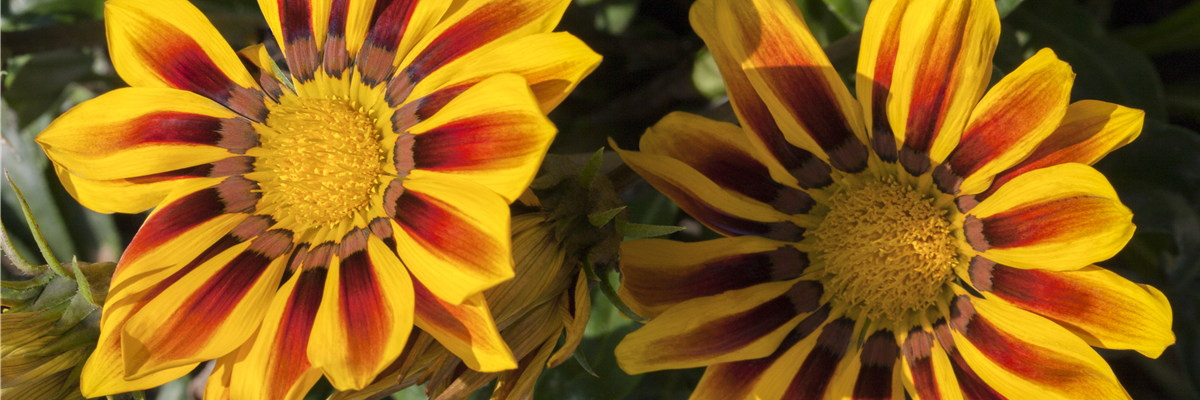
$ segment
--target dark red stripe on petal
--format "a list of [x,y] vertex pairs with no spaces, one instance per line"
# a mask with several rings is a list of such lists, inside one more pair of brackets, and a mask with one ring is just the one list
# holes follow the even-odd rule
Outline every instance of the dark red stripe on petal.
[[346,45],[345,37],[349,6],[349,0],[334,0],[331,5],[327,27],[326,40],[323,51],[323,67],[328,75],[335,77],[340,76],[350,66],[349,55]]
[[360,251],[349,256],[341,261],[340,274],[340,296],[341,321],[344,331],[354,336],[346,338],[347,360],[350,367],[356,369],[358,374],[369,374],[381,355],[381,350],[391,329],[389,315],[384,307],[385,299],[366,251]]
[[708,381],[702,389],[712,392],[712,398],[725,398],[729,399],[744,398],[765,371],[796,344],[807,337],[823,324],[828,315],[829,307],[825,306],[809,316],[787,335],[774,352],[766,357],[712,365],[706,371],[706,377]]
[[[268,370],[269,377],[265,382],[276,383],[293,383],[312,367],[307,357],[307,348],[318,308],[321,302],[328,269],[317,268],[301,272],[283,313],[275,339],[271,366]],[[284,398],[291,387],[279,385],[270,385],[269,398]]]
[[[790,247],[781,247],[776,250],[762,253],[743,254],[712,260],[700,266],[679,271],[679,276],[656,276],[652,279],[638,279],[636,270],[629,270],[630,278],[623,280],[623,284],[630,293],[636,296],[639,302],[650,306],[673,303],[689,299],[719,294],[729,290],[740,289],[767,282],[795,278],[809,265],[808,255]],[[667,273],[660,268],[654,272]]]
[[316,268],[325,268],[329,267],[333,256],[337,248],[337,244],[333,242],[325,242],[311,247],[308,252],[303,261],[303,269]]
[[871,144],[873,149],[881,160],[888,162],[897,162],[898,156],[894,133],[891,127],[887,112],[887,101],[890,95],[895,59],[898,49],[901,27],[904,14],[908,8],[906,4],[898,4],[892,11],[887,20],[886,30],[881,37],[881,41],[876,57],[873,75],[871,95],[871,112],[872,116]]
[[211,163],[154,174],[123,179],[128,182],[138,184],[147,184],[181,179],[207,177],[225,177],[243,174],[252,171],[254,159],[253,157],[232,157]]
[[892,385],[895,362],[899,356],[899,348],[896,342],[895,336],[891,331],[880,330],[868,337],[863,345],[860,355],[861,367],[853,391],[853,399],[875,399],[879,400],[892,399]]
[[267,269],[272,259],[254,251],[246,251],[236,256],[211,277],[185,301],[163,325],[162,332],[189,332],[185,335],[175,334],[162,334],[161,341],[156,347],[156,358],[170,359],[192,354],[210,340],[212,336]]
[[278,0],[278,7],[280,14],[282,35],[285,43],[285,57],[287,61],[292,75],[300,82],[312,81],[318,64],[321,60],[316,45],[312,26],[311,7],[309,0]]
[[683,354],[696,359],[713,357],[743,348],[771,333],[799,315],[788,294],[784,294],[762,304],[739,313],[728,315],[708,322],[681,337],[672,337],[656,345],[675,347],[661,355],[674,359]]
[[142,226],[122,256],[122,260],[131,260],[139,258],[147,252],[156,248],[201,224],[225,213],[225,206],[216,188],[208,188],[193,193],[183,197],[171,203],[160,207]]
[[536,124],[541,116],[522,113],[506,113],[472,117],[446,124],[415,136],[415,142],[413,146],[414,168],[435,171],[468,171],[489,170],[498,168],[515,167],[524,162],[521,156],[536,148],[541,140],[538,136],[521,132],[523,128]]
[[853,335],[854,321],[848,318],[841,318],[827,323],[818,337],[815,346],[803,363],[799,371],[787,389],[784,398],[793,399],[814,400],[823,398],[825,392],[834,374],[836,367],[844,355]]
[[1052,351],[1037,344],[1022,341],[998,329],[981,315],[977,313],[966,296],[958,296],[951,304],[952,326],[968,340],[986,357],[1008,371],[1029,380],[1062,388],[1066,384],[1086,380],[1089,371],[1081,370],[1077,364],[1067,363],[1057,358],[1043,356]]
[[436,253],[462,261],[463,268],[472,268],[483,267],[491,264],[488,260],[503,252],[496,244],[494,240],[449,210],[457,210],[452,206],[437,199],[412,192],[404,192],[395,202],[396,215],[394,220],[421,245],[434,248]]
[[257,66],[248,56],[239,51],[238,56],[243,65],[251,75],[259,84],[265,95],[273,101],[278,102],[278,100],[283,94],[283,85],[270,74],[274,71],[265,71]]
[[763,222],[748,220],[725,213],[700,200],[692,198],[688,195],[671,195],[672,188],[656,185],[655,187],[666,193],[687,213],[714,230],[728,236],[740,236],[749,235],[760,236],[782,241],[796,242],[802,239],[805,229],[789,222]]
[[183,144],[216,146],[222,138],[220,131],[222,127],[222,119],[210,116],[179,112],[164,111],[147,114],[139,117],[128,123],[129,127],[121,127],[132,134],[119,136],[112,135],[111,139],[101,142],[93,143],[94,153],[105,153],[142,145],[160,145]]
[[1031,245],[1102,228],[1099,224],[1106,224],[1118,218],[1115,214],[1120,211],[1111,206],[1113,200],[1097,196],[1075,196],[1036,204],[999,213],[982,219],[982,234],[991,248],[1011,248]]
[[[905,132],[905,142],[900,151],[899,158],[902,166],[912,175],[923,175],[930,167],[929,153],[932,148],[936,135],[943,122],[950,104],[947,97],[952,95],[951,87],[956,66],[962,47],[962,42],[967,31],[967,24],[971,9],[969,4],[963,5],[956,16],[946,15],[958,24],[955,28],[947,31],[956,33],[949,37],[935,34],[929,36],[929,43],[924,43],[923,67],[917,72],[912,89],[911,100]],[[955,10],[945,10],[944,14],[950,14]],[[954,6],[948,3],[946,7]]]
[[695,146],[691,149],[702,154],[691,154],[685,162],[723,188],[771,205],[782,212],[793,214],[805,213],[816,203],[806,192],[777,183],[771,176],[768,168],[748,153],[736,151],[723,147],[717,147],[720,142],[713,142],[714,146]]
[[446,30],[416,57],[401,75],[406,76],[409,82],[419,82],[438,68],[514,30],[548,14],[558,4],[544,1],[514,2],[490,2],[475,10]]
[[829,162],[833,167],[846,172],[859,172],[866,168],[868,152],[864,145],[856,138],[852,129],[839,108],[833,89],[824,74],[821,67],[805,66],[778,67],[762,68],[759,71],[775,91],[785,95],[784,104],[800,124],[829,156]]
[[1066,273],[1040,270],[1028,270],[1010,267],[1002,264],[995,264],[990,273],[993,293],[1023,309],[1048,317],[1077,333],[1087,332],[1064,319],[1075,321],[1101,322],[1110,326],[1120,326],[1129,322],[1122,316],[1140,312],[1137,305],[1123,302],[1100,289],[1084,285],[1079,281],[1070,279]]
[[919,398],[923,400],[940,400],[939,383],[935,376],[932,361],[932,355],[934,336],[919,326],[910,331],[902,347],[902,351],[912,374],[913,385]]
[[[933,323],[934,336],[945,350],[951,362],[951,367],[965,399],[970,400],[1004,400],[1005,398],[998,393],[982,380],[970,367],[957,349],[948,324],[945,319],[940,319]],[[951,314],[956,315],[955,305],[951,305]],[[965,296],[959,296],[965,301]]]
[[368,227],[372,235],[382,240],[383,243],[395,253],[397,244],[395,240],[392,226],[390,220],[386,218],[381,217],[373,220],[369,223]]
[[418,2],[414,0],[382,0],[377,2],[373,12],[371,28],[357,57],[357,67],[362,76],[362,81],[370,87],[374,87],[389,80],[395,69],[393,62],[396,57],[396,51],[412,17]]
[[131,34],[148,38],[159,38],[151,46],[134,46],[133,49],[145,64],[156,66],[156,72],[171,86],[203,95],[256,122],[264,122],[268,111],[263,102],[263,93],[255,88],[245,88],[235,83],[213,62],[199,45],[186,34],[174,26],[165,23],[152,17],[144,16],[139,20],[145,25],[143,31]]
[[984,234],[984,225],[983,221],[972,215],[965,215],[963,224],[964,232],[967,242],[971,245],[973,249],[979,252],[983,252],[991,248],[987,238]]

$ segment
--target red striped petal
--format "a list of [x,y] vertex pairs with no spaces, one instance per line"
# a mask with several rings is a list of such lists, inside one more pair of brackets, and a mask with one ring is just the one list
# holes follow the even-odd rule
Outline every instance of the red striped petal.
[[383,243],[361,227],[346,234],[338,245],[325,282],[323,296],[313,327],[307,350],[308,357],[312,364],[320,367],[332,385],[340,390],[358,390],[365,387],[401,354],[413,326],[413,287],[405,267]]
[[982,291],[988,291],[1013,304],[1051,319],[1080,336],[1092,346],[1121,349],[1134,349],[1156,358],[1164,349],[1176,340],[1171,330],[1172,310],[1165,296],[1152,287],[1135,284],[1103,268],[1089,266],[1078,270],[1061,272],[1019,269],[977,258],[971,263],[970,274],[973,286]]
[[832,67],[819,45],[808,30],[795,5],[791,3],[763,1],[740,3],[716,1],[717,26],[733,59],[738,60],[755,90],[768,106],[786,134],[807,135],[793,140],[816,145],[808,150],[823,153],[835,169],[856,173],[866,168],[867,151],[859,137],[866,137],[861,130],[860,109]]
[[822,399],[833,378],[838,365],[848,350],[848,346],[853,338],[855,321],[844,317],[825,324],[815,346],[805,359],[799,370],[787,388],[783,398],[806,400]]
[[642,136],[640,147],[646,153],[667,156],[684,162],[725,189],[767,204],[784,213],[799,214],[808,212],[816,202],[805,192],[776,182],[772,177],[768,168],[755,157],[753,148],[741,129],[734,125],[710,120],[691,114],[679,112],[667,115]]
[[949,326],[945,319],[940,319],[933,324],[933,332],[939,343],[945,350],[951,362],[951,368],[963,396],[967,400],[1005,400],[1006,397],[998,393],[977,374],[967,362],[959,351],[952,336]]
[[229,390],[236,394],[233,398],[253,398],[294,399],[303,396],[320,377],[320,371],[308,360],[307,349],[311,332],[322,297],[328,269],[324,268],[311,268],[300,272],[287,280],[273,300],[258,334],[253,341],[245,344],[251,348],[232,365],[233,371]]
[[256,122],[264,122],[267,112],[262,93],[253,77],[247,72],[233,51],[198,9],[184,1],[176,0],[157,1],[143,0],[123,0],[106,3],[105,10],[110,50],[116,71],[133,86],[178,88],[203,95]]
[[239,177],[230,177],[212,187],[201,189],[181,197],[156,209],[142,226],[122,256],[114,276],[114,286],[128,264],[136,263],[143,256],[175,238],[223,214],[251,212],[257,200],[256,185],[249,181]]
[[896,341],[895,334],[888,330],[879,330],[867,337],[859,353],[859,360],[861,364],[853,390],[853,399],[866,399],[878,400],[893,399],[894,390],[893,386],[896,362],[900,355],[900,349]]
[[998,173],[1026,158],[1059,124],[1066,112],[1074,75],[1069,65],[1059,60],[1051,49],[1043,49],[999,82],[984,97],[973,111],[958,146],[944,163],[934,171],[934,181],[943,192],[951,194],[974,194],[984,191],[988,182]]
[[[512,277],[511,234],[508,229],[509,217],[505,201],[496,194],[479,185],[450,176],[442,176],[432,180],[429,172],[415,170],[403,184],[402,194],[397,196],[390,208],[385,206],[398,228],[394,230],[398,253],[414,276],[440,298],[454,304]],[[397,189],[389,189],[389,197]]]
[[817,310],[823,289],[820,283],[813,281],[787,281],[762,284],[749,288],[687,301],[669,309],[642,328],[627,336],[616,349],[618,364],[628,373],[639,373],[663,369],[690,367],[762,357],[773,353],[785,337],[800,321],[800,316]]
[[356,60],[356,68],[361,75],[363,82],[372,87],[376,86],[390,79],[395,69],[393,64],[401,40],[407,32],[411,20],[419,2],[415,0],[378,0],[373,11],[369,30]]
[[719,37],[716,28],[715,12],[711,1],[701,0],[692,5],[690,16],[692,26],[705,42],[712,53],[725,83],[728,96],[742,126],[751,142],[760,154],[764,155],[764,162],[779,182],[793,183],[803,188],[821,188],[832,183],[830,166],[811,153],[788,142],[766,105],[755,90],[746,75]]
[[788,334],[773,353],[765,357],[725,363],[715,364],[708,367],[693,393],[693,399],[709,399],[718,400],[746,398],[763,378],[770,367],[778,362],[786,361],[781,358],[820,327],[829,316],[830,307],[826,305],[809,315]]
[[935,1],[896,6],[908,8],[900,18],[899,39],[894,59],[889,94],[895,101],[888,101],[888,118],[901,146],[898,155],[899,163],[912,175],[921,175],[943,160],[959,140],[961,130],[986,87],[992,70],[991,61],[1000,31],[999,18],[993,1]]
[[652,239],[624,242],[621,247],[621,261],[622,283],[619,295],[640,315],[653,318],[674,305],[690,299],[714,295],[763,283],[797,278],[809,264],[808,256],[792,247],[757,237],[723,238],[705,242],[689,243]]
[[424,331],[435,337],[440,343],[461,359],[470,368],[477,371],[491,372],[509,369],[516,367],[516,362],[512,353],[498,331],[486,301],[481,294],[474,295],[457,306],[442,300],[417,280],[413,279],[416,303],[416,324]]
[[273,295],[283,270],[283,262],[274,262],[291,250],[291,232],[272,230],[260,235],[245,245],[233,247],[190,271],[177,273],[180,278],[168,287],[161,282],[155,291],[171,292],[173,296],[157,296],[134,315],[124,328],[124,352],[127,376],[136,377],[160,370],[223,356],[240,346],[255,330],[265,313],[265,306]]
[[962,295],[955,298],[950,305],[950,323],[959,351],[976,372],[997,391],[1009,397],[1024,398],[1034,393],[1047,392],[1074,397],[1079,396],[1102,398],[1123,397],[1127,396],[1105,361],[1081,339],[1074,334],[1046,319],[1005,304]]
[[[1093,164],[1110,152],[1119,148],[1132,141],[1140,134],[1145,112],[1099,101],[1085,100],[1071,104],[1057,129],[1049,136],[1023,161],[996,175],[990,187],[982,193],[972,196],[965,204],[976,204],[986,199],[1006,183],[1018,176],[1030,171],[1066,163],[1073,163]],[[959,199],[960,209],[967,213],[973,205],[964,207],[964,200]]]
[[496,46],[526,34],[548,32],[556,25],[568,3],[549,0],[505,0],[471,4],[464,7],[448,18],[414,49],[415,54],[404,60],[402,71],[396,74],[396,79],[389,83],[386,98],[389,105],[396,106],[405,100],[415,84],[422,81],[434,71],[457,59],[486,46]]
[[857,97],[863,108],[872,148],[883,161],[896,162],[898,158],[896,139],[887,112],[887,100],[891,93],[893,71],[900,42],[901,23],[908,8],[909,0],[879,2],[869,8],[863,27],[862,48],[860,52],[856,87]]

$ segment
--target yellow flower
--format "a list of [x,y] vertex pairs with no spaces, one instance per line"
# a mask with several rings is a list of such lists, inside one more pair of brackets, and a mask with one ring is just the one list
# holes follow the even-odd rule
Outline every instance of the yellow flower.
[[100,344],[82,372],[82,391],[89,397],[154,387],[183,375],[205,360],[220,359],[208,387],[210,397],[278,398],[302,396],[322,374],[339,390],[362,388],[401,354],[414,324],[478,371],[500,371],[517,366],[491,319],[481,292],[513,276],[507,204],[516,199],[530,182],[556,130],[543,114],[554,108],[599,61],[599,57],[572,35],[552,32],[569,0],[373,1],[260,1],[263,12],[287,61],[287,76],[260,44],[235,53],[195,7],[183,1],[112,0],[105,7],[109,46],[116,71],[133,87],[110,92],[67,112],[37,137],[69,191],[84,205],[101,212],[138,212],[155,208],[120,260],[102,318]]
[[1093,100],[1067,104],[1074,74],[1050,49],[1042,50],[987,90],[1000,23],[992,0],[874,1],[867,14],[856,80],[857,99],[850,94],[805,25],[794,3],[784,0],[700,0],[691,9],[692,24],[715,56],[741,127],[680,113],[664,118],[641,138],[641,152],[620,151],[625,162],[705,225],[729,237],[695,244],[651,239],[623,243],[621,298],[652,322],[625,338],[617,349],[618,362],[629,373],[708,366],[693,399],[937,398],[1083,399],[1128,397],[1108,366],[1091,347],[1133,349],[1155,358],[1173,341],[1171,307],[1161,293],[1091,264],[1114,256],[1134,234],[1130,214],[1106,179],[1089,164],[1138,136],[1143,112]]

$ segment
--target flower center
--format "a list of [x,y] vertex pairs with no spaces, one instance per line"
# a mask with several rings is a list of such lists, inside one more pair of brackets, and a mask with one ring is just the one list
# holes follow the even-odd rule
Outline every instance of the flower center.
[[379,191],[386,156],[380,142],[380,134],[371,117],[363,110],[344,100],[286,97],[279,106],[273,106],[266,122],[271,131],[262,135],[260,147],[266,152],[255,161],[256,172],[270,172],[256,175],[269,177],[259,182],[265,204],[277,207],[272,212],[276,219],[281,221],[291,218],[301,227],[347,220],[356,212],[368,210],[371,197]]
[[869,182],[865,186],[842,191],[829,199],[830,211],[814,233],[818,257],[825,263],[826,291],[847,304],[859,306],[866,317],[873,319],[884,317],[895,321],[907,315],[909,311],[918,311],[934,305],[945,284],[952,276],[952,270],[958,259],[945,210],[934,207],[929,200],[908,186],[888,180]]

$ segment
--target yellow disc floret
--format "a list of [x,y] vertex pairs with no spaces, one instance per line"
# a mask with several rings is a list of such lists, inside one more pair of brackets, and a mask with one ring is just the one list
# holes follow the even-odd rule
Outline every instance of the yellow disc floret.
[[928,199],[907,186],[887,179],[868,183],[860,187],[848,188],[832,196],[829,201],[830,210],[821,224],[814,232],[817,255],[825,266],[827,291],[844,304],[860,307],[865,316],[872,319],[885,318],[898,320],[912,311],[922,310],[934,304],[944,285],[951,277],[957,256],[945,210],[934,207]]
[[278,220],[293,219],[299,227],[327,224],[351,219],[353,213],[367,210],[373,195],[380,191],[380,178],[384,173],[385,154],[380,142],[380,134],[373,120],[366,111],[345,100],[289,97],[281,99],[282,104],[272,107],[261,136],[260,153],[256,153],[255,174],[263,194],[263,204],[274,207],[271,213]]

